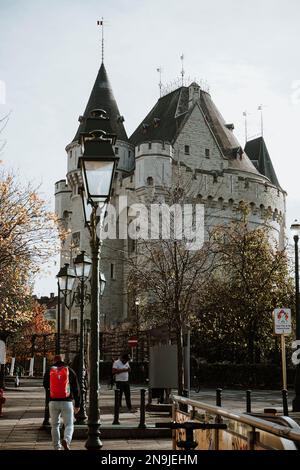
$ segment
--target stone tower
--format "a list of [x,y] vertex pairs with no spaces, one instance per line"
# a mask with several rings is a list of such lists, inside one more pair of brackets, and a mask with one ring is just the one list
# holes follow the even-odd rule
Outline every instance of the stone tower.
[[[143,201],[151,188],[152,193],[172,184],[175,170],[178,166],[192,178],[195,201],[205,205],[205,227],[227,223],[237,217],[240,204],[247,205],[250,211],[249,219],[254,228],[264,224],[268,215],[274,234],[282,246],[285,239],[285,192],[280,186],[263,138],[248,142],[244,150],[234,135],[234,126],[224,120],[211,98],[210,94],[194,82],[187,86],[182,86],[161,97],[128,139],[123,123],[124,119],[120,114],[104,67],[102,63],[83,116],[79,117],[79,127],[73,140],[66,148],[68,165],[67,180],[58,181],[55,187],[56,211],[61,221],[70,231],[70,237],[62,247],[61,264],[70,261],[78,250],[89,250],[89,236],[84,224],[79,189],[82,183],[77,164],[81,149],[79,142],[80,133],[92,130],[86,126],[92,113],[104,113],[109,117],[111,127],[117,138],[114,149],[119,158],[119,162],[113,185],[111,202],[118,207],[121,196],[127,196],[129,203]],[[125,321],[128,315],[128,302],[126,285],[127,259],[134,249],[132,241],[124,239],[104,240],[102,247],[101,266],[107,281],[105,293],[101,301],[102,326],[112,326]],[[69,316],[74,322],[73,330],[75,330],[78,313],[75,307]],[[66,321],[66,328],[71,327],[71,323]]]

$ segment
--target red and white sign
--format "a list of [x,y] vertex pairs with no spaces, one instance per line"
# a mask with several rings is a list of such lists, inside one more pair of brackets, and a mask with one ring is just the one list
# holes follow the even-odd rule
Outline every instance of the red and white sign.
[[137,346],[138,342],[138,339],[135,337],[131,337],[128,341],[128,345],[129,347],[133,347]]
[[291,309],[287,308],[278,308],[274,310],[274,318],[275,334],[291,334],[292,332],[291,315]]

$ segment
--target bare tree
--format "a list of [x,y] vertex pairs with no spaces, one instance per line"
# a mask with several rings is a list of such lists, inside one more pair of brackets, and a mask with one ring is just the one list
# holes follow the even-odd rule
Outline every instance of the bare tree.
[[[184,377],[183,342],[184,330],[188,328],[197,311],[199,291],[205,288],[214,266],[214,256],[211,250],[210,241],[206,240],[201,248],[191,249],[190,243],[183,235],[178,237],[181,231],[176,225],[178,221],[171,213],[171,227],[166,233],[170,236],[162,237],[162,229],[155,239],[139,239],[136,245],[136,254],[130,258],[129,291],[133,297],[139,296],[140,303],[139,310],[144,322],[147,326],[156,326],[167,325],[169,332],[176,338],[177,350],[178,378],[178,393],[182,396],[184,387]],[[185,178],[178,173],[171,188],[163,188],[159,194],[159,199],[180,210],[183,205],[193,201],[193,183],[191,178]],[[153,195],[147,202],[157,202],[157,193]],[[161,219],[162,226],[167,222],[164,215]]]

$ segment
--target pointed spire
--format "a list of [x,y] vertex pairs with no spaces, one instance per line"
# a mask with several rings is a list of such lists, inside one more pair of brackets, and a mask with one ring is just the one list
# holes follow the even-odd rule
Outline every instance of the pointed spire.
[[85,110],[83,116],[80,116],[80,124],[73,141],[79,140],[80,132],[87,132],[87,118],[91,117],[91,111],[97,109],[101,109],[105,111],[109,118],[110,127],[120,140],[127,141],[128,139],[123,123],[124,119],[120,114],[108,77],[104,64],[103,62],[101,65],[96,79],[88,102]]
[[267,148],[263,137],[259,137],[249,141],[248,141],[245,147],[245,151],[248,156],[251,160],[254,165],[260,173],[267,177],[271,182],[273,184],[279,188],[281,188],[279,183]]

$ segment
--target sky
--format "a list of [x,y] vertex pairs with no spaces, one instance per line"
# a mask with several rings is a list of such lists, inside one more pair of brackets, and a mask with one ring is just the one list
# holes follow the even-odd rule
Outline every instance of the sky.
[[[0,117],[10,112],[10,118],[0,137],[6,144],[0,156],[5,168],[14,169],[24,183],[31,181],[40,186],[40,192],[54,210],[54,183],[66,176],[66,145],[72,141],[78,126],[78,117],[84,110],[101,62],[100,31],[96,21],[104,17],[105,42],[104,61],[128,135],[132,133],[155,103],[159,96],[159,75],[156,68],[162,67],[162,81],[165,86],[180,78],[181,64],[180,56],[184,54],[185,77],[208,81],[212,98],[227,122],[234,123],[236,135],[243,146],[245,141],[244,110],[248,116],[248,139],[261,134],[261,116],[258,106],[262,105],[264,137],[281,186],[287,191],[287,228],[294,219],[300,219],[300,199],[298,195],[300,168],[299,132],[300,124],[300,65],[299,56],[300,30],[299,26],[300,4],[299,0],[253,0],[249,2],[237,0],[184,0],[112,0],[0,0]],[[56,289],[55,275],[59,266],[52,265],[36,282],[35,291],[37,295],[47,295]]]

